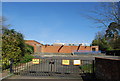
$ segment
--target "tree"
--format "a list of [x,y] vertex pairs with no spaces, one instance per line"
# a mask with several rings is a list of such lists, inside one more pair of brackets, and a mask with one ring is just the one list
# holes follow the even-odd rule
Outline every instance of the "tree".
[[2,42],[2,54],[3,60],[8,60],[12,58],[13,58],[15,62],[16,62],[21,59],[22,55],[23,57],[25,53],[24,54],[25,50],[24,42],[22,34],[17,32],[13,29],[9,29],[5,28],[3,29]]
[[95,15],[87,15],[88,18],[93,20],[97,23],[101,24],[100,27],[104,27],[105,28],[105,32],[102,36],[102,38],[99,37],[99,35],[95,35],[98,37],[97,39],[95,38],[92,43],[92,45],[99,45],[101,50],[103,50],[105,48],[107,50],[115,49],[119,49],[120,47],[120,45],[118,43],[120,40],[120,2],[110,2],[106,3],[102,3],[99,7],[100,8],[91,12]]
[[34,52],[34,47],[27,44],[25,44],[26,50],[25,48],[25,52],[29,54],[33,54]]
[[114,49],[120,49],[120,41],[119,43],[120,39],[120,24],[113,22],[111,23],[110,24],[107,29],[106,32],[105,37],[106,39],[113,48]]
[[106,40],[103,33],[99,32],[98,32],[95,37],[96,38],[92,41],[92,45],[95,46],[99,46],[99,48],[101,51],[110,50],[111,48],[111,47],[107,41]]
[[[2,24],[2,29],[0,30],[2,30],[1,34],[2,38],[2,62],[3,60],[2,69],[4,69],[9,68],[10,62],[9,64],[10,59],[13,59],[15,64],[20,62],[22,61],[26,62],[31,61],[31,60],[33,57],[33,56],[29,54],[33,53],[33,47],[25,44],[24,38],[23,34],[18,32],[13,29],[9,29],[8,26],[9,25]],[[28,61],[23,61],[26,60]]]
[[114,22],[110,23],[110,24],[106,30],[106,32],[104,33],[100,33],[99,31],[92,43],[92,45],[98,45],[99,46],[101,50],[106,49],[106,50],[110,50],[114,49],[114,50],[116,49],[120,49],[120,41],[119,43],[120,39],[120,24],[118,24]]
[[120,50],[120,36],[118,39],[113,42],[113,46],[115,50]]
[[1,58],[2,46],[2,19],[0,15],[0,58]]
[[107,28],[109,23],[113,22],[120,23],[120,11],[119,13],[120,9],[120,2],[111,2],[105,3],[107,2],[103,3],[103,1],[98,8],[96,7],[97,8],[90,12],[90,13],[94,14],[92,15],[86,14],[86,17],[94,21],[96,22],[94,23],[97,23],[102,24],[98,27],[103,27]]
[[106,32],[105,36],[107,39],[111,39],[115,41],[116,40],[119,38],[120,34],[120,24],[114,22],[110,23],[110,24],[107,29]]

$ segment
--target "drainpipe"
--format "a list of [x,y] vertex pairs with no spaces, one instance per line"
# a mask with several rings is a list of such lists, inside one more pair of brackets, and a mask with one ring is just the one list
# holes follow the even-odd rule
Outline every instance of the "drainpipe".
[[77,49],[77,53],[81,45],[80,43]]
[[58,52],[61,50],[64,45],[62,45],[58,50]]

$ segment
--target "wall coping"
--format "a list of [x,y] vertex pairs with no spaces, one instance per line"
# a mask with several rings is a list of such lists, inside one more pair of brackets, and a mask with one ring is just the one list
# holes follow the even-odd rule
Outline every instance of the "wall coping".
[[120,61],[120,59],[109,58],[101,57],[95,57],[95,59],[102,59],[109,60],[113,60]]

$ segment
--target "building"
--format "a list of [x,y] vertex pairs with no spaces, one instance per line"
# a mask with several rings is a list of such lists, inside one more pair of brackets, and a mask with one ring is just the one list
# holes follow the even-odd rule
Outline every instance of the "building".
[[34,47],[34,53],[42,52],[41,51],[42,44],[34,40],[25,40],[25,43]]
[[63,43],[55,43],[52,45],[46,45],[48,44],[44,45],[36,41],[32,40],[26,40],[25,43],[30,45],[34,47],[34,53],[71,53],[75,51],[83,50],[90,51],[99,51],[99,47],[97,46],[85,46],[81,44],[77,45],[79,46],[70,45],[66,45]]
[[53,46],[58,46],[65,45],[65,43],[53,43]]

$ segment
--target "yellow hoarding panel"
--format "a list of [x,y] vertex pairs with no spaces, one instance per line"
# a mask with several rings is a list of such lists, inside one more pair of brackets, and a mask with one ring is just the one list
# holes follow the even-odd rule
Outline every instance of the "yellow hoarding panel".
[[33,60],[32,58],[32,63],[35,64],[39,64],[40,63],[40,59],[36,58],[34,58]]
[[62,60],[62,64],[65,65],[70,65],[70,61],[68,60]]
[[73,65],[81,65],[81,60],[74,60],[73,63]]

